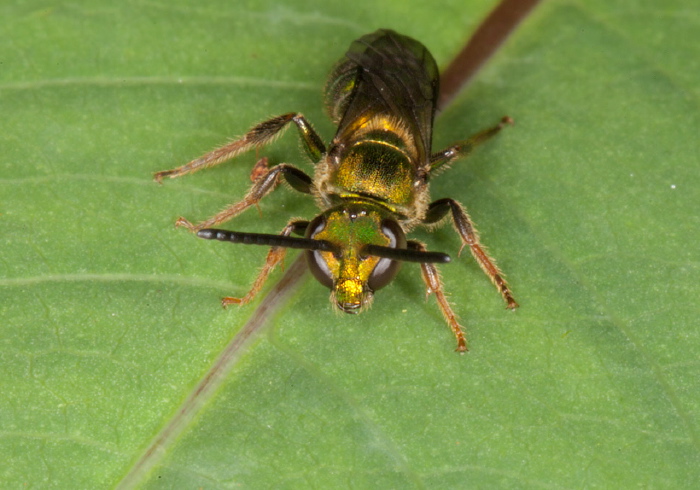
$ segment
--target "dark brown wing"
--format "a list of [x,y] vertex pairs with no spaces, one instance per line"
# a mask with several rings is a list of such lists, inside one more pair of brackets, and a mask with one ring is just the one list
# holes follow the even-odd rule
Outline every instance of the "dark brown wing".
[[416,144],[423,159],[427,159],[431,151],[432,128],[439,85],[439,74],[435,60],[425,47],[417,41],[390,30],[383,29],[367,35],[353,42],[348,51],[329,79],[326,89],[326,99],[332,117],[338,126],[338,138],[351,137],[347,132],[358,121],[381,113],[400,119],[416,139]]

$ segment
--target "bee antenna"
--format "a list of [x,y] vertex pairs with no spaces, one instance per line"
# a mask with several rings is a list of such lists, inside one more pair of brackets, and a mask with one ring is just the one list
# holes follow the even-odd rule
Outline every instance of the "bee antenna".
[[419,263],[447,263],[451,261],[451,257],[447,254],[439,252],[431,252],[423,250],[403,249],[368,244],[363,247],[363,254],[399,261]]
[[204,239],[213,240],[226,241],[234,243],[258,245],[275,247],[336,252],[337,248],[328,241],[304,238],[300,238],[282,235],[253,233],[240,232],[217,229],[202,229],[197,232],[197,236]]

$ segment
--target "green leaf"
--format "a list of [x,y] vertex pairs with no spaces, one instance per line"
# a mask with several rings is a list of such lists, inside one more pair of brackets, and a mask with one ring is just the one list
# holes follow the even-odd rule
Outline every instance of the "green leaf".
[[[505,312],[501,299],[467,253],[440,269],[452,301],[468,330],[471,352],[461,357],[432,297],[427,299],[417,266],[406,265],[395,282],[377,293],[373,308],[359,316],[334,314],[324,288],[308,277],[272,319],[272,325],[239,354],[221,385],[200,401],[199,409],[132,483],[151,488],[302,487],[306,488],[689,487],[700,479],[698,277],[700,270],[700,174],[698,170],[700,47],[697,37],[699,12],[694,2],[552,2],[542,3],[436,123],[435,150],[511,116],[517,123],[432,182],[432,198],[452,197],[464,203],[511,284],[521,309]],[[322,109],[321,90],[327,73],[354,38],[385,26],[422,40],[444,67],[495,2],[320,2],[84,2],[55,4],[14,0],[0,6],[0,241],[0,479],[3,487],[113,488],[135,469],[158,434],[178,417],[179,410],[261,302],[225,311],[219,305],[220,296],[245,294],[265,258],[265,249],[207,242],[172,227],[177,216],[203,220],[245,193],[256,154],[158,186],[151,173],[185,163],[270,116],[298,110],[329,140],[334,132]],[[231,222],[231,229],[275,233],[293,216],[313,217],[317,211],[311,200],[282,188],[254,209]],[[412,234],[433,249],[456,255],[460,241],[449,227]],[[274,162],[302,163],[295,135],[291,132],[263,152]],[[264,293],[283,275],[277,271]]]

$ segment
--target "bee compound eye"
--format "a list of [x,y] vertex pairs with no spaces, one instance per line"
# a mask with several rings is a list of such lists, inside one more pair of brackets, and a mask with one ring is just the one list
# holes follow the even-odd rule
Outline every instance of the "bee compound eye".
[[312,274],[319,282],[328,288],[332,289],[334,281],[330,270],[326,261],[321,252],[313,250],[309,250],[305,252],[307,263]]
[[401,249],[406,248],[406,240],[404,231],[397,221],[390,219],[385,219],[382,223],[381,228],[382,232],[391,242],[386,246],[393,248],[399,248]]
[[369,277],[368,286],[373,292],[385,286],[395,278],[400,268],[401,262],[385,258],[381,258]]
[[317,216],[309,223],[306,232],[306,238],[315,239],[317,234],[321,232],[325,229],[326,224],[326,220],[324,214]]
[[[330,289],[333,287],[333,278],[331,272],[322,252],[315,250],[307,250],[305,253],[308,266],[314,277],[322,284]],[[315,239],[317,235],[325,229],[326,225],[326,220],[323,215],[319,215],[311,221],[307,229],[306,238]]]
[[[372,272],[368,281],[368,285],[371,290],[375,291],[387,285],[397,274],[401,265],[400,261],[393,260],[386,258],[381,258]],[[406,247],[406,240],[404,231],[398,223],[393,220],[387,219],[382,222],[382,233],[388,238],[390,242],[387,246],[393,248],[398,248],[402,249]]]

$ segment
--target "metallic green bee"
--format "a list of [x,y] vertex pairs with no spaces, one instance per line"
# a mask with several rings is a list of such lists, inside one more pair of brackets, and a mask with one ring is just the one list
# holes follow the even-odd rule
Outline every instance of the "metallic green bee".
[[[290,113],[260,123],[239,139],[175,169],[155,173],[155,180],[160,182],[164,177],[173,178],[221,163],[253,148],[257,149],[273,141],[292,123],[297,127],[305,150],[315,164],[314,179],[293,165],[281,164],[268,169],[265,158],[260,161],[251,175],[254,183],[244,199],[228,207],[211,218],[195,225],[181,217],[175,225],[185,227],[202,238],[271,246],[265,264],[247,295],[241,299],[228,297],[223,299],[223,305],[247,303],[259,292],[271,271],[283,260],[287,248],[304,249],[309,267],[315,277],[331,290],[331,302],[345,313],[357,313],[371,304],[375,291],[389,283],[396,275],[402,262],[419,262],[428,294],[434,293],[442,313],[457,339],[457,351],[467,351],[467,343],[457,318],[446,298],[436,264],[451,261],[447,254],[427,251],[421,242],[406,239],[406,233],[418,225],[434,226],[450,215],[463,246],[468,246],[475,259],[497,288],[511,310],[517,306],[503,275],[481,246],[475,228],[462,206],[450,197],[430,202],[428,184],[430,177],[457,159],[470,153],[475,146],[496,134],[510,119],[504,117],[500,124],[436,153],[431,153],[432,130],[439,84],[439,74],[434,58],[420,42],[389,30],[378,30],[355,41],[330,75],[325,91],[325,98],[331,119],[339,128],[328,149],[302,114]],[[210,229],[233,218],[258,202],[277,187],[282,178],[295,190],[314,197],[323,212],[311,221],[291,220],[278,236]]]

